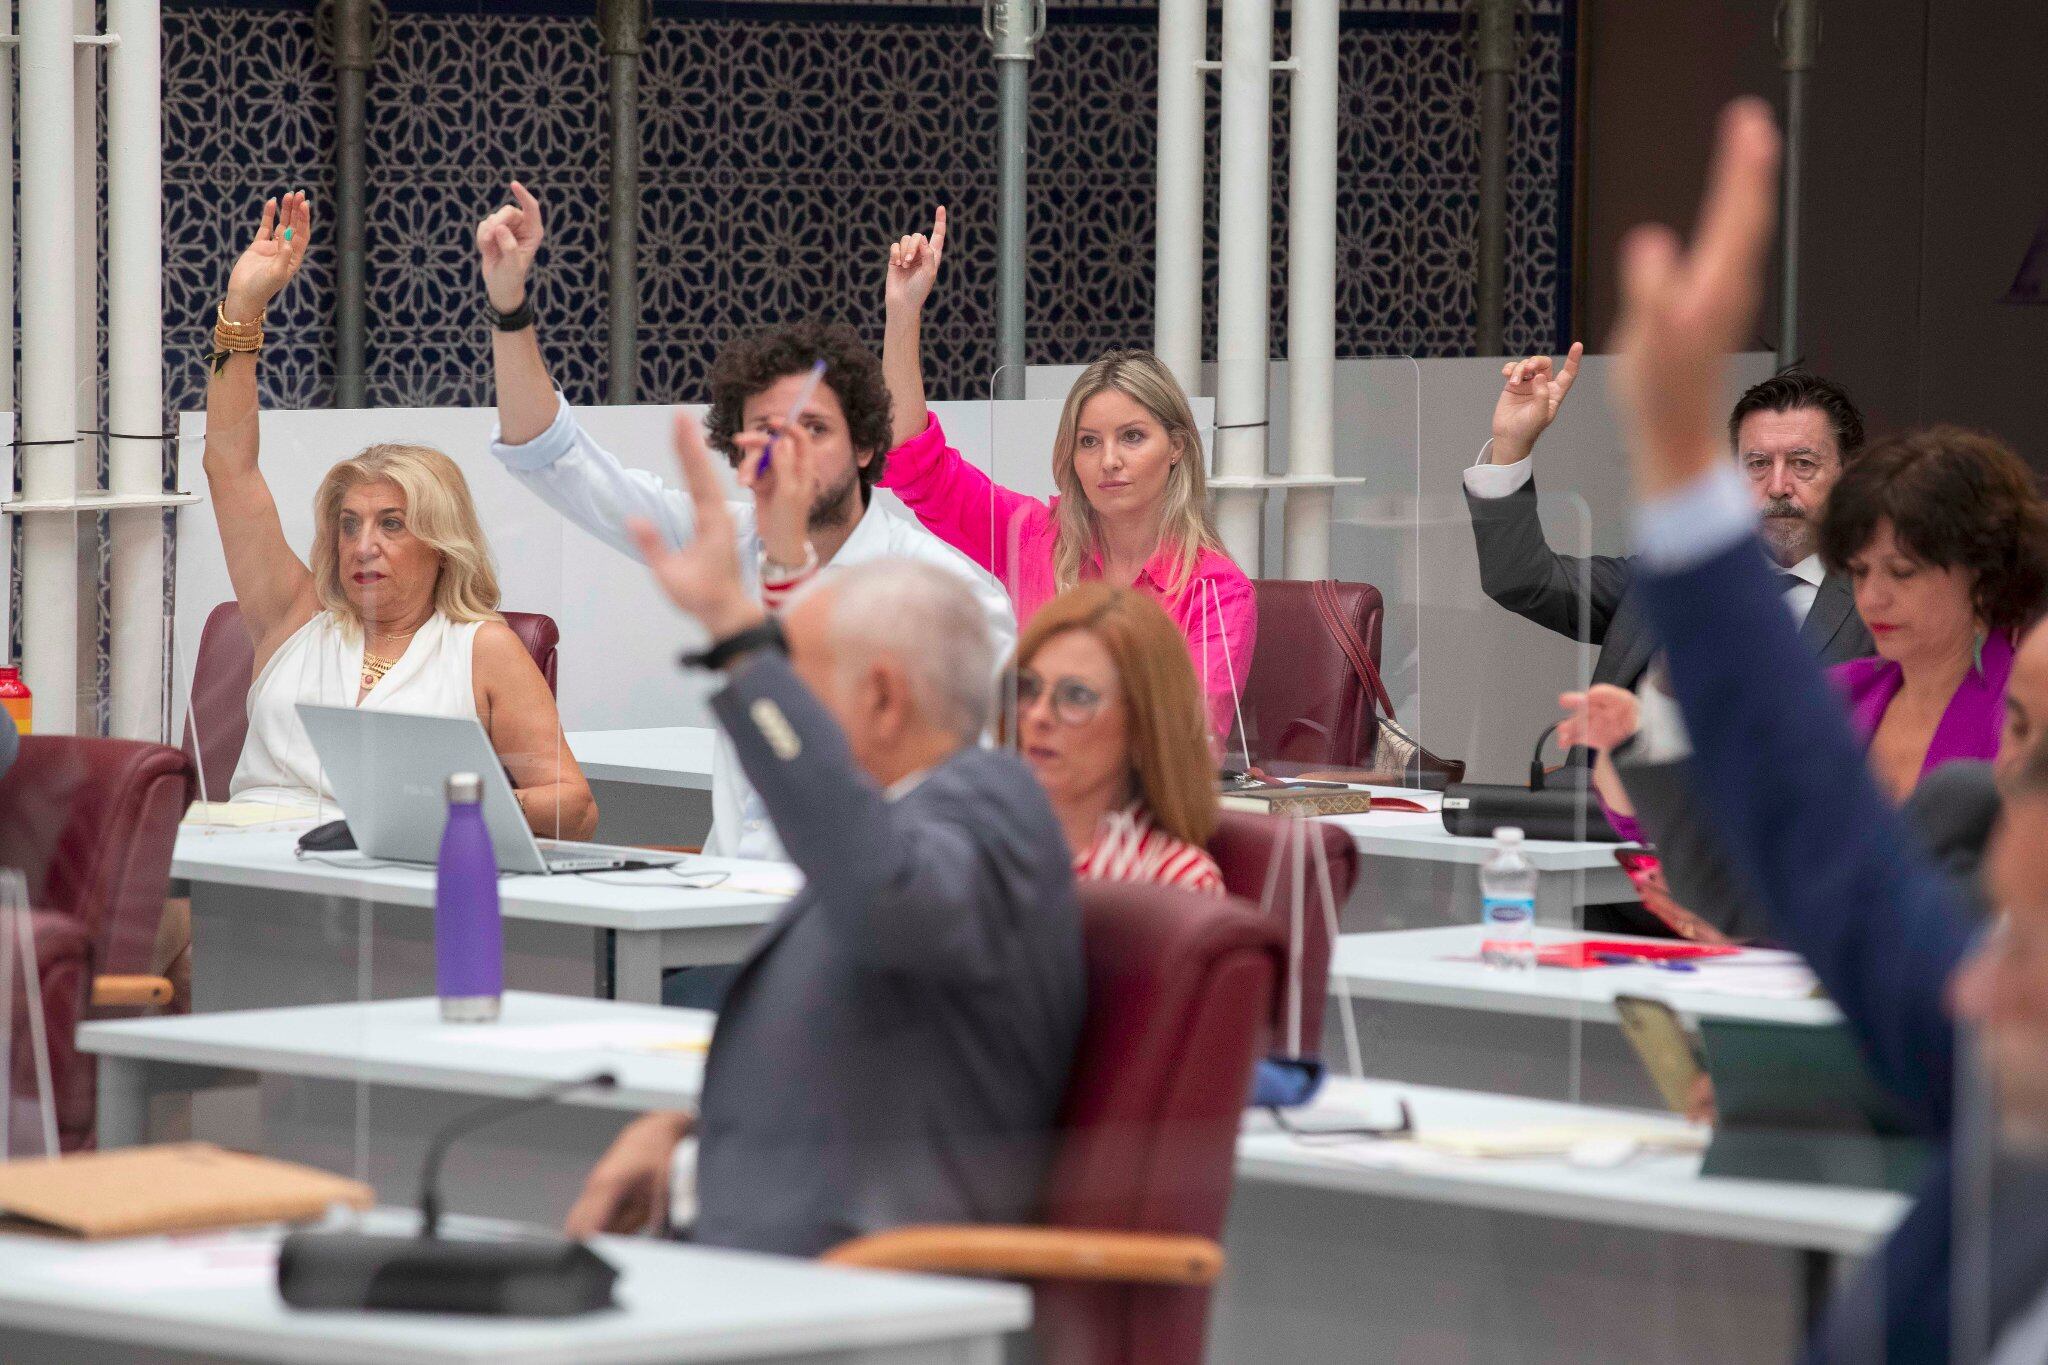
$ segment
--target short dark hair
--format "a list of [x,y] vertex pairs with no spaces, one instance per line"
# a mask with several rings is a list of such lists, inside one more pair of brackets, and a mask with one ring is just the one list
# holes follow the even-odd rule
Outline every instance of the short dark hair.
[[890,398],[879,360],[848,324],[807,321],[750,332],[729,343],[714,360],[709,377],[711,399],[705,425],[710,444],[737,466],[740,456],[733,439],[745,426],[744,407],[749,399],[789,375],[805,373],[821,358],[827,365],[821,382],[835,393],[846,417],[854,454],[872,452],[872,458],[858,468],[863,504],[881,478],[892,437]]
[[1793,367],[1781,371],[1748,388],[1732,408],[1728,427],[1730,446],[1740,455],[1739,428],[1746,417],[1757,412],[1787,412],[1808,408],[1819,409],[1828,419],[1845,465],[1861,451],[1866,437],[1863,415],[1839,384],[1801,368]]
[[1849,465],[1829,496],[1819,522],[1819,553],[1828,570],[1839,573],[1869,544],[1881,522],[1889,522],[1902,550],[1924,563],[1974,572],[1974,608],[1987,628],[2016,634],[2037,617],[2048,589],[2048,514],[2029,469],[2010,448],[1993,436],[1947,425],[1878,440]]

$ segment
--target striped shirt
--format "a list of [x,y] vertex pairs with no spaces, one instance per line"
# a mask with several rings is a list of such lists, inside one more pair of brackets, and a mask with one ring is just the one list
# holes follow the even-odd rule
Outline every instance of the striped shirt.
[[1076,878],[1160,884],[1222,896],[1224,888],[1218,864],[1203,848],[1189,843],[1158,827],[1143,801],[1135,802],[1104,817],[1092,846],[1074,859]]

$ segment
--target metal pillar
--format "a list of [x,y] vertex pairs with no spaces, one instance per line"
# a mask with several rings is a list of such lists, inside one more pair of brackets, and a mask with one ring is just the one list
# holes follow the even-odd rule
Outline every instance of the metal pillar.
[[[108,29],[120,41],[109,50],[107,66],[109,487],[113,494],[156,497],[164,493],[162,284],[161,65],[160,0],[108,0]],[[163,638],[164,598],[164,512],[152,506],[111,513],[112,706],[110,732],[118,737],[162,740],[166,733]]]
[[1272,0],[1224,0],[1222,40],[1219,181],[1219,301],[1216,409],[1217,526],[1228,552],[1252,577],[1260,577],[1264,503],[1267,447],[1271,228]]
[[1026,185],[1029,109],[1029,65],[1035,56],[1035,44],[1045,31],[1045,0],[983,0],[983,29],[993,48],[998,94],[997,364],[993,397],[1022,398],[1025,394],[1025,286],[1027,270]]
[[1786,83],[1786,101],[1783,172],[1782,283],[1778,354],[1779,367],[1790,366],[1801,357],[1798,347],[1800,239],[1807,74],[1814,64],[1820,37],[1820,0],[1782,0],[1775,19],[1775,35]]
[[[1335,263],[1338,112],[1339,0],[1295,0],[1292,6],[1288,288],[1289,473],[1292,478],[1327,479],[1335,474],[1334,443]],[[1328,576],[1333,489],[1327,486],[1290,486],[1284,509],[1284,574],[1291,579],[1318,579]]]
[[333,47],[337,86],[336,172],[334,216],[336,227],[335,368],[335,407],[353,408],[366,406],[366,380],[365,105],[367,77],[377,54],[377,30],[383,7],[374,0],[332,0]]
[[1506,183],[1510,130],[1509,107],[1510,84],[1519,55],[1516,21],[1522,0],[1472,0],[1467,22],[1477,17],[1473,44],[1480,85],[1480,141],[1481,171],[1477,252],[1477,285],[1476,354],[1498,355],[1503,353],[1506,237]]
[[641,155],[638,122],[638,64],[651,19],[649,0],[597,0],[598,20],[608,67],[611,144],[609,190],[609,366],[607,402],[626,405],[636,402],[638,367],[638,246]]
[[[75,191],[74,21],[70,5],[43,3],[23,6],[19,52],[23,118],[20,130],[21,255],[32,267],[21,276],[22,355],[20,481],[24,499],[53,502],[75,501],[78,487],[77,358]],[[78,585],[75,514],[42,511],[24,516],[23,660],[25,679],[36,695],[36,726],[46,732],[73,733],[77,714]]]
[[1154,351],[1191,395],[1199,391],[1203,344],[1203,228],[1205,79],[1200,65],[1206,56],[1207,0],[1159,0],[1155,308]]

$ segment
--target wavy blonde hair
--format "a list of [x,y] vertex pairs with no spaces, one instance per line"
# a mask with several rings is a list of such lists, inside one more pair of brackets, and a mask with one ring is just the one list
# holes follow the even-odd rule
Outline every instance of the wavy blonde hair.
[[319,604],[353,625],[360,625],[358,611],[343,589],[338,557],[339,521],[343,499],[350,489],[366,484],[389,481],[404,492],[407,530],[440,554],[440,567],[434,591],[434,607],[456,623],[498,619],[500,592],[492,557],[461,468],[442,452],[426,446],[382,442],[332,466],[315,493],[316,533],[311,565]]
[[1208,512],[1201,437],[1184,391],[1164,363],[1147,351],[1113,350],[1091,363],[1071,388],[1059,421],[1053,454],[1053,471],[1059,495],[1053,561],[1057,588],[1064,591],[1080,581],[1082,567],[1098,548],[1097,521],[1074,466],[1078,423],[1082,406],[1102,392],[1116,390],[1140,403],[1162,426],[1180,457],[1168,472],[1160,542],[1175,549],[1177,561],[1172,589],[1178,589],[1190,578],[1203,548],[1226,553]]
[[[1205,704],[1184,637],[1165,611],[1146,593],[1096,580],[1060,593],[1033,615],[1020,634],[1013,668],[1026,669],[1049,641],[1072,630],[1094,635],[1110,655],[1120,676],[1127,720],[1128,759],[1135,788],[1160,827],[1186,842],[1203,846],[1214,832],[1220,807]],[[1006,714],[998,737],[1014,745],[1016,723]]]

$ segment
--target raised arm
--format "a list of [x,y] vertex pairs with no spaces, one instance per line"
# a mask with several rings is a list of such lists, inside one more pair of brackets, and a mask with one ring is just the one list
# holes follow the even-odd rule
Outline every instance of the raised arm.
[[940,205],[937,209],[930,238],[918,233],[904,236],[890,248],[885,291],[884,377],[891,398],[892,444],[899,446],[926,429],[927,406],[921,371],[921,313],[935,282],[942,259],[946,235],[946,208]]
[[286,637],[311,617],[316,604],[312,574],[286,539],[273,495],[259,469],[257,350],[240,348],[259,341],[265,308],[294,277],[303,259],[310,227],[310,212],[304,192],[266,201],[256,235],[234,265],[219,312],[225,325],[217,330],[207,391],[203,464],[229,575],[260,665]]
[[[539,201],[517,180],[509,185],[514,203],[501,207],[478,223],[476,241],[487,296],[493,308],[502,314],[515,314],[528,303],[531,270],[545,234]],[[501,440],[508,445],[524,445],[546,432],[556,417],[558,399],[539,347],[535,327],[531,324],[509,331],[494,325],[492,348]]]

